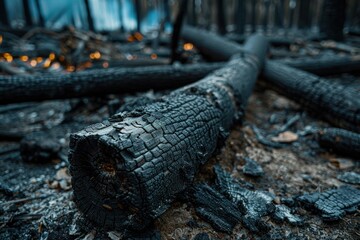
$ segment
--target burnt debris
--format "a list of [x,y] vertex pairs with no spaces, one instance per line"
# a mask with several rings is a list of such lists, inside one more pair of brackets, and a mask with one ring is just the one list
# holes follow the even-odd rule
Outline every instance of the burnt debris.
[[346,182],[344,183],[356,184],[360,185],[360,174],[355,172],[345,172],[343,173],[338,175],[337,178],[341,181]]
[[326,221],[333,221],[338,220],[343,217],[347,213],[351,213],[356,212],[360,205],[360,191],[356,188],[349,186],[342,186],[338,188],[330,190],[320,193],[316,193],[306,194],[298,197],[298,201],[315,210],[320,212],[322,217]]
[[252,176],[255,177],[259,177],[263,175],[264,173],[264,172],[261,166],[257,162],[252,159],[248,157],[245,157],[244,160],[245,160],[245,164],[242,169],[242,172],[246,175]]

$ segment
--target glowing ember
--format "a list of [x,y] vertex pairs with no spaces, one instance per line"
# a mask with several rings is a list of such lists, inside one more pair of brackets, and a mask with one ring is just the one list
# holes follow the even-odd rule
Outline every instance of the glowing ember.
[[12,62],[13,61],[13,57],[8,53],[4,53],[4,55],[3,55],[7,62]]
[[139,41],[143,40],[143,37],[141,33],[137,32],[134,34],[135,39]]
[[75,67],[73,66],[67,66],[66,70],[70,72],[73,72],[75,69]]
[[3,38],[1,34],[0,36],[0,44],[2,44],[3,40]]
[[56,57],[54,53],[50,53],[49,56],[50,61],[53,61],[55,58]]
[[25,62],[28,61],[29,57],[27,56],[20,56],[20,60]]
[[37,61],[34,59],[30,61],[30,65],[33,67],[35,67],[37,65]]
[[151,53],[151,59],[157,59],[157,54],[153,53],[152,55]]
[[102,64],[103,68],[108,68],[109,67],[109,63],[107,62],[105,62]]
[[43,65],[46,69],[47,68],[51,65],[51,60],[48,58],[47,58],[44,63]]
[[53,64],[52,67],[52,68],[57,69],[61,68],[60,67],[60,63],[57,62]]
[[101,57],[101,53],[98,51],[95,52],[90,54],[90,59],[100,59]]
[[37,63],[39,63],[43,61],[43,58],[41,57],[37,57],[36,59]]
[[193,49],[194,48],[193,44],[189,43],[185,43],[183,47],[185,49],[183,50],[189,51]]

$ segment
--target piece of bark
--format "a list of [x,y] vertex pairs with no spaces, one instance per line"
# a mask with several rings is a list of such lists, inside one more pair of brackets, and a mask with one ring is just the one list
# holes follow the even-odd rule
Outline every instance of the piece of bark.
[[301,202],[307,206],[320,212],[323,220],[328,221],[333,221],[338,220],[343,217],[347,213],[351,213],[356,212],[360,204],[360,190],[350,186],[342,186],[338,188],[330,190],[320,193],[317,192],[309,194],[305,194],[297,198]]
[[205,76],[210,72],[224,65],[220,63],[214,63],[212,64],[194,64],[187,66],[159,66],[136,68],[114,68],[94,70],[90,70],[82,72],[58,75],[32,76],[27,77],[7,76],[0,76],[0,104],[29,101],[35,101],[49,99],[59,99],[89,96],[95,96],[112,93],[125,93],[151,89],[164,89],[180,87],[193,82]]
[[360,134],[349,131],[343,129],[333,128],[327,128],[320,131],[318,139],[321,146],[327,148],[329,148],[337,152],[360,159]]
[[206,184],[202,184],[194,187],[194,193],[192,199],[195,209],[196,213],[202,218],[209,223],[215,230],[228,233],[231,233],[236,224],[240,223],[241,217],[242,219],[242,214],[232,202],[223,196],[223,195],[213,188]]
[[[317,76],[282,64],[278,62],[267,60],[263,72],[269,86],[317,113],[321,113],[321,117],[335,125],[344,128],[350,129],[360,133],[360,100],[356,91],[348,91],[340,84],[328,81]],[[213,57],[214,59],[223,60],[227,59],[232,56],[234,52],[247,52],[241,46],[224,38],[208,32],[187,26],[185,26],[182,35],[185,40],[194,44],[204,55]]]
[[261,63],[267,50],[267,41],[260,36],[252,36],[244,47],[254,54],[246,54],[242,57],[236,57],[224,67],[198,82],[184,87],[172,92],[159,101],[129,112],[124,112],[116,114],[107,121],[89,127],[71,136],[69,161],[72,176],[75,202],[84,215],[99,225],[109,228],[124,229],[142,229],[169,208],[172,201],[191,184],[201,165],[205,163],[226,138],[233,121],[242,118],[248,97],[251,93],[261,67]]

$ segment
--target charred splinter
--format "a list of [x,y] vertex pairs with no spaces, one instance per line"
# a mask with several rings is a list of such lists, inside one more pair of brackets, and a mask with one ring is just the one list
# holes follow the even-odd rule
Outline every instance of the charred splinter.
[[174,91],[160,100],[134,111],[118,113],[105,122],[94,125],[72,135],[71,140],[69,160],[71,165],[70,169],[72,176],[75,202],[84,215],[100,226],[119,229],[142,229],[168,209],[171,203],[177,195],[190,186],[201,165],[205,163],[220,145],[222,145],[234,120],[241,118],[261,67],[267,50],[267,41],[262,37],[257,35],[251,37],[244,46],[248,53],[234,58],[224,67],[216,71],[195,84],[189,85]]

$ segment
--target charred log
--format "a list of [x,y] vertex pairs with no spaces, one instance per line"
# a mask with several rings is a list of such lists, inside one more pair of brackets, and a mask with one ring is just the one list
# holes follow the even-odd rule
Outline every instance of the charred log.
[[350,129],[357,132],[360,132],[360,101],[356,92],[347,90],[345,86],[335,82],[328,81],[312,74],[283,65],[269,61],[266,62],[264,69],[264,76],[271,87],[288,97],[298,102],[306,108],[314,112],[321,112],[322,118],[333,124],[342,128]]
[[322,130],[319,135],[319,142],[322,147],[329,148],[339,153],[359,158],[360,156],[360,134],[359,134],[349,131],[343,129],[333,128],[329,128]]
[[109,228],[124,229],[142,229],[165,211],[176,197],[191,184],[201,165],[206,162],[215,151],[224,141],[233,121],[242,117],[245,106],[254,84],[267,48],[267,44],[263,37],[256,36],[251,38],[244,47],[254,54],[246,54],[241,58],[234,58],[223,68],[215,72],[197,83],[178,89],[159,101],[130,112],[124,112],[116,114],[107,121],[91,126],[71,136],[69,161],[72,176],[75,202],[84,215],[99,225]]
[[[299,102],[305,107],[318,112],[321,111],[323,118],[335,125],[340,127],[349,129],[360,132],[360,102],[356,93],[352,91],[345,90],[345,87],[339,84],[327,81],[309,73],[284,65],[278,62],[268,60],[265,66],[263,73],[269,85],[292,99]],[[204,55],[211,56],[215,59],[221,60],[228,59],[236,51],[246,51],[239,45],[214,34],[199,30],[189,27],[185,27],[183,33],[183,38],[188,41],[193,43]]]
[[135,68],[116,68],[96,70],[92,70],[64,75],[30,76],[26,77],[10,76],[1,76],[0,85],[0,104],[27,101],[35,101],[48,99],[81,97],[86,96],[96,96],[111,93],[132,92],[151,89],[165,89],[183,86],[199,79],[205,76],[210,72],[224,65],[218,62],[213,64],[194,64],[186,67],[178,66],[162,66]]

